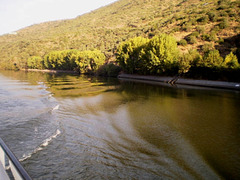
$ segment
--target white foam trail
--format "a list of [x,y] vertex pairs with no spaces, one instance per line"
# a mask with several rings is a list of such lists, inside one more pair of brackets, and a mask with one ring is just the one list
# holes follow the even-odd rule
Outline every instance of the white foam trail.
[[58,128],[56,132],[56,133],[45,140],[43,141],[41,145],[40,145],[35,149],[34,150],[34,151],[26,155],[25,153],[21,159],[19,159],[20,162],[25,161],[25,160],[30,158],[33,154],[35,154],[40,151],[44,149],[44,147],[48,146],[51,141],[56,138],[57,138],[57,136],[61,134],[61,132]]
[[53,111],[58,110],[60,106],[61,105],[59,105],[55,106],[52,110]]

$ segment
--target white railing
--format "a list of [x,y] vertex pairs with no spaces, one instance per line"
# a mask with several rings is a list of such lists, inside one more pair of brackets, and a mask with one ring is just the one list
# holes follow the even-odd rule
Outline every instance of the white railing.
[[[16,157],[7,146],[1,138],[0,139],[0,180],[31,180],[30,176],[28,174],[17,159]],[[9,177],[9,175],[10,174],[13,176]]]

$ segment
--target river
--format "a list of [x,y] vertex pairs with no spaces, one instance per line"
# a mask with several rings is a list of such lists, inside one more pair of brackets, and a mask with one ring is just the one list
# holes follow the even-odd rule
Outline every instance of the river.
[[52,74],[36,72],[24,72],[0,71],[0,136],[14,153],[33,179],[40,180],[56,179],[60,180],[91,179],[191,179],[240,179],[240,92],[234,91],[200,88],[187,86],[171,87],[167,85],[156,85],[87,76],[60,74]]

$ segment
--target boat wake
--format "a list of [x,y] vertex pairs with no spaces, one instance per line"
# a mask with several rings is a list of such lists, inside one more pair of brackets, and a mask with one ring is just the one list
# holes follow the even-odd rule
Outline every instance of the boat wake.
[[58,129],[57,129],[55,134],[51,136],[42,142],[42,144],[40,144],[35,150],[30,153],[26,155],[25,153],[22,158],[18,160],[21,162],[22,162],[32,157],[32,155],[36,154],[38,152],[43,150],[45,146],[46,147],[47,147],[51,141],[61,134],[61,131]]
[[53,111],[58,110],[60,106],[61,105],[57,105],[51,110]]

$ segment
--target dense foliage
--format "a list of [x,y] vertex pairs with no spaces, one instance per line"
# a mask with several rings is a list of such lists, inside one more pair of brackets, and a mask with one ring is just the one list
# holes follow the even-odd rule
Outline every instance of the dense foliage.
[[[235,57],[235,54],[240,61],[240,16],[239,12],[240,8],[240,0],[196,0],[192,1],[182,0],[140,0],[136,1],[130,0],[120,0],[110,5],[75,18],[75,19],[56,21],[43,23],[27,27],[16,32],[16,33],[0,36],[0,68],[11,69],[34,68],[42,69],[47,68],[51,69],[76,70],[83,72],[94,71],[102,64],[103,55],[91,54],[90,50],[96,49],[102,52],[106,58],[106,63],[115,61],[117,57],[120,64],[125,71],[130,73],[153,74],[172,74],[178,71],[185,74],[193,71],[193,67],[205,67],[212,69],[219,67],[233,71],[237,70],[238,64]],[[170,35],[177,40],[179,53],[169,55],[168,53],[164,54],[159,44],[160,40],[160,36],[167,36]],[[197,64],[192,56],[197,54],[191,49],[196,49],[204,62],[198,62],[198,66],[194,66]],[[175,42],[169,46],[175,51],[176,46]],[[94,61],[86,60],[86,57],[90,59],[94,57]],[[231,53],[226,59],[220,59]],[[117,56],[115,56],[117,48],[118,49]]]
[[219,51],[215,49],[206,48],[203,57],[197,50],[191,50],[187,53],[180,54],[177,45],[176,40],[172,36],[164,34],[160,35],[149,39],[137,37],[138,38],[133,38],[120,44],[118,48],[116,57],[119,64],[126,73],[131,73],[154,75],[177,75],[177,74],[189,76],[208,78],[212,78],[211,75],[215,79],[226,77],[226,73],[233,75],[229,78],[229,75],[227,75],[228,79],[232,79],[239,82],[240,66],[238,62],[237,56],[232,53],[232,52],[225,57],[225,59],[221,57]]
[[177,61],[179,52],[177,46],[176,40],[171,36],[164,34],[155,37],[149,40],[149,39],[139,37],[131,39],[128,41],[122,43],[117,50],[117,55],[116,57],[118,62],[125,72],[133,74],[133,73],[146,74],[160,74],[166,71],[172,71]]
[[144,58],[143,58],[147,44],[149,41],[148,39],[140,37],[137,37],[121,43],[117,50],[117,54],[116,55],[117,61],[125,72],[130,73],[140,73],[144,68],[147,65]]
[[51,52],[46,55],[45,55],[43,59],[39,57],[34,56],[29,58],[27,64],[27,68],[40,69],[44,69],[63,70],[73,70],[78,71],[84,73],[94,73],[99,67],[105,63],[105,55],[101,52],[97,50],[89,51],[68,50],[64,50],[66,51],[55,51]]
[[70,20],[55,21],[38,24],[20,30],[13,34],[8,34],[0,37],[0,67],[5,67],[12,68],[16,66],[19,68],[25,68],[28,57],[37,56],[43,58],[48,52],[72,49],[76,49],[81,51],[97,49],[103,52],[106,56],[107,60],[113,58],[116,48],[123,41],[136,37],[150,38],[161,33],[171,34],[178,40],[181,51],[185,52],[191,49],[201,49],[204,44],[209,43],[213,44],[219,51],[222,57],[232,51],[240,56],[239,44],[240,38],[236,35],[240,34],[240,30],[239,26],[240,18],[239,13],[240,1],[236,0],[232,1],[228,0],[196,0],[192,1],[180,0],[140,0],[136,1],[126,0],[120,0],[110,5]]

